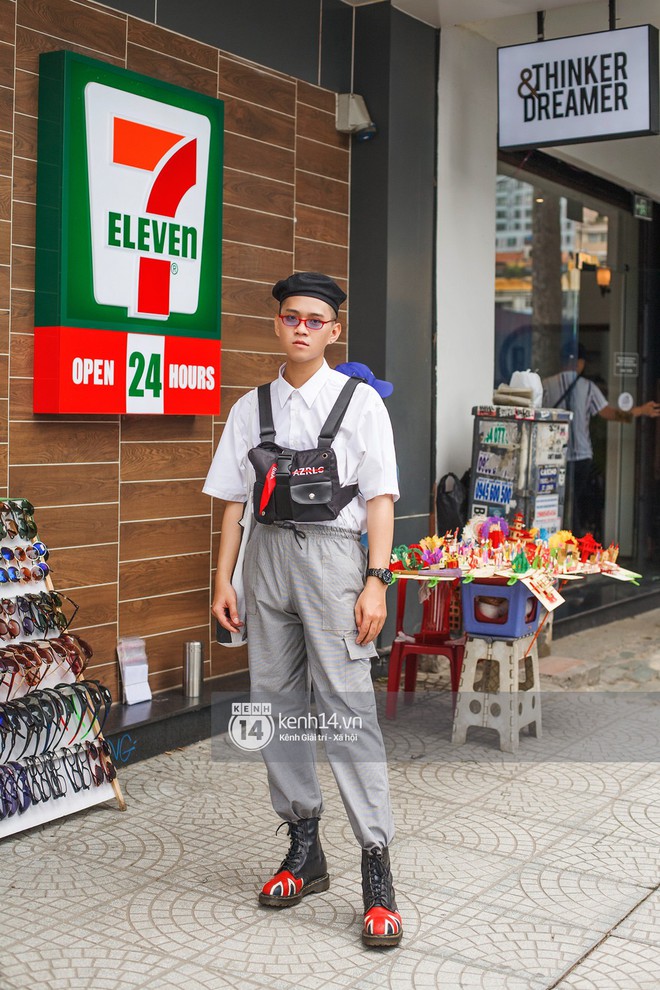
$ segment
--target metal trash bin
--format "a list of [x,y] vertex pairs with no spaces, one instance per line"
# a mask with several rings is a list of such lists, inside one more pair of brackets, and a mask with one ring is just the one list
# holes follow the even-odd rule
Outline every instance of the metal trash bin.
[[185,697],[198,697],[202,694],[203,678],[203,645],[201,641],[189,641],[184,644],[182,692]]

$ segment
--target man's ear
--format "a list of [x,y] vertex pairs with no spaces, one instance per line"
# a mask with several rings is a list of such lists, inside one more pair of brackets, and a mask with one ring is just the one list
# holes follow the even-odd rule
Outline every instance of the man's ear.
[[277,337],[280,338],[280,328],[281,330],[280,323],[279,314],[276,314],[274,318],[274,331]]
[[334,343],[338,339],[340,335],[342,330],[342,326],[340,322],[335,322],[331,332],[331,336],[330,343]]

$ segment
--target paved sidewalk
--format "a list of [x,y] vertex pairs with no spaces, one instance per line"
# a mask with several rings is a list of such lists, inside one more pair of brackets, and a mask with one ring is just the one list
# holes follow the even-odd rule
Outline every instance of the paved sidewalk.
[[[421,990],[657,990],[660,985],[660,797],[656,749],[660,698],[651,695],[587,696],[599,703],[572,718],[559,691],[543,697],[543,738],[522,737],[518,758],[500,753],[486,737],[452,750],[447,737],[448,697],[421,691],[412,706],[401,706],[398,720],[384,723],[398,833],[392,851],[405,936],[399,949],[369,951],[361,945],[359,854],[326,763],[319,765],[326,799],[322,833],[331,873],[331,889],[283,912],[258,907],[255,893],[287,848],[284,830],[276,837],[261,758],[238,763],[224,736],[214,740],[215,761],[208,741],[125,768],[120,777],[129,805],[124,815],[108,804],[4,841],[0,863],[4,937],[0,959],[0,988],[7,990],[82,988],[86,990],[187,990],[385,987]],[[616,739],[618,762],[608,762]]]

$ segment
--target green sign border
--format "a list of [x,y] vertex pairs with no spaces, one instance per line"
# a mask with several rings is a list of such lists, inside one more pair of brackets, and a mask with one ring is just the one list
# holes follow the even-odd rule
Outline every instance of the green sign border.
[[[224,104],[219,100],[66,50],[41,54],[40,59],[37,190],[35,325],[80,327],[199,338],[220,339],[221,314],[222,180]],[[125,307],[98,304],[93,295],[91,232],[84,91],[88,82],[96,82],[206,116],[211,124],[199,305],[195,314],[172,314],[165,322],[128,316]]]

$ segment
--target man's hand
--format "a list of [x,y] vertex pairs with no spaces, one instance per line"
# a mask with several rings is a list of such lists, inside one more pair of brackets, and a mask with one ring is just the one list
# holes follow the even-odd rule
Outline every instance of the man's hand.
[[243,625],[238,616],[236,594],[231,584],[227,582],[217,582],[211,609],[212,613],[223,628],[233,633],[237,633]]
[[645,416],[653,418],[656,418],[660,416],[660,403],[651,400],[646,403],[635,408],[634,413],[638,416]]
[[355,607],[356,625],[358,629],[357,644],[366,645],[372,642],[379,634],[384,624],[387,613],[385,597],[387,588],[378,578],[369,577],[364,589],[358,598]]

